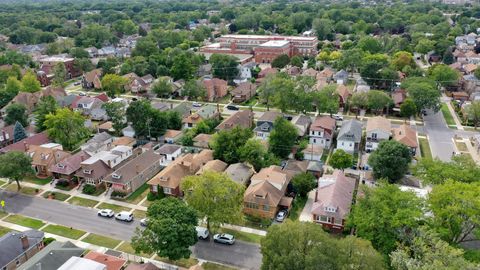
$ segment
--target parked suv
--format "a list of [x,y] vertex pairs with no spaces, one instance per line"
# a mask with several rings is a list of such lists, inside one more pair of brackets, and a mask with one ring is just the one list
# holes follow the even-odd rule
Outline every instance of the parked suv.
[[97,212],[98,216],[106,217],[110,218],[114,216],[114,211],[109,209],[102,209]]
[[133,214],[129,212],[125,211],[121,211],[115,215],[115,218],[118,220],[129,222],[133,221]]
[[214,242],[225,244],[232,245],[235,243],[235,238],[233,235],[227,234],[216,234],[213,236]]

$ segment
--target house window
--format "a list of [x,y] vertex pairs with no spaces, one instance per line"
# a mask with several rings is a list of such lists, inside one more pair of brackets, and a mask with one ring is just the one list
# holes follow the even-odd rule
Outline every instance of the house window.
[[172,189],[168,187],[163,187],[163,190],[165,194],[172,194]]
[[246,202],[246,207],[249,208],[254,209],[258,209],[258,207],[259,209],[258,204],[250,202]]
[[313,139],[313,143],[316,143],[316,139]]
[[266,211],[270,211],[270,206],[268,205],[263,205],[263,210]]
[[82,171],[86,174],[91,174],[92,172],[92,170],[86,169],[85,169]]
[[376,133],[372,133],[371,135],[372,139],[377,139],[377,134]]
[[343,223],[341,219],[335,219],[334,222],[334,224],[339,225],[343,225]]
[[326,216],[325,216],[321,215],[323,216],[318,216],[317,219],[318,221],[323,222],[327,222],[328,221],[328,217]]

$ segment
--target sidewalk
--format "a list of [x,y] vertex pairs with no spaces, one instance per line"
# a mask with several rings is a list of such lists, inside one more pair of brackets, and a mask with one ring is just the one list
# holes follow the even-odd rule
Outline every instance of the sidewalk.
[[455,123],[457,127],[457,129],[462,130],[464,130],[464,128],[456,113],[450,102],[446,102],[447,108],[448,106],[449,111],[452,116]]

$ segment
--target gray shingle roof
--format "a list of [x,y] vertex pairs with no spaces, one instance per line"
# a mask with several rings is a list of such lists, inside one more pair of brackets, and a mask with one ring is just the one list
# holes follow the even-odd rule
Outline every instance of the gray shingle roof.
[[344,121],[340,130],[338,136],[337,140],[341,140],[352,141],[359,143],[361,141],[362,133],[362,126],[361,122],[354,120],[347,120],[349,121]]
[[81,256],[85,250],[76,246],[70,242],[62,242],[54,241],[47,246],[21,266],[17,270],[35,270],[40,269],[39,266],[43,269],[57,269],[73,256]]
[[34,230],[28,230],[24,232],[11,231],[0,238],[0,269],[22,254],[26,251],[22,245],[21,237],[25,235],[28,239],[29,244],[29,248],[35,246],[40,242],[43,241],[44,233],[40,231]]

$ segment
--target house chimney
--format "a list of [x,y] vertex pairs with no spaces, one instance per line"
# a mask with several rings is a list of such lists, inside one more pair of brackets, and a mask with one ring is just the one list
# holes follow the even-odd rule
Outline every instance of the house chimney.
[[25,250],[29,248],[30,244],[29,246],[29,241],[27,236],[26,235],[22,235],[20,238],[22,244],[22,248]]
[[140,168],[139,164],[136,164],[135,167],[137,175],[139,172],[140,174]]
[[24,147],[25,151],[28,151],[28,145],[26,141],[22,142],[24,143]]

